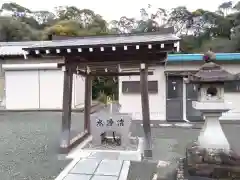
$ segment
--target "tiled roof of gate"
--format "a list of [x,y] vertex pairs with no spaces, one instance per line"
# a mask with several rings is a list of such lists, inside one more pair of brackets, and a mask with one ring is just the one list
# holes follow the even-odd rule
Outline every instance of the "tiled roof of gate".
[[178,41],[181,39],[172,34],[153,34],[149,33],[151,34],[139,35],[131,35],[111,36],[105,36],[92,37],[76,38],[63,40],[43,41],[37,43],[25,49],[43,48],[60,47],[81,46],[88,46],[107,45],[128,44],[154,42]]
[[12,42],[0,42],[0,55],[19,55],[26,51],[22,51],[22,50],[26,50],[42,48],[66,47],[77,46],[90,46],[105,45],[132,44],[145,43],[164,42],[164,43],[168,41],[178,41],[181,39],[179,38],[173,34],[168,32],[156,33],[158,32],[153,32],[151,33],[130,34],[116,35],[93,36],[79,37],[65,37],[68,39],[60,39],[44,41],[34,41]]
[[[21,49],[29,47],[36,45],[43,44],[47,44],[50,42],[56,43],[60,41],[61,40],[55,40],[53,41],[32,41],[12,42],[0,42],[0,55],[4,56],[11,55],[24,55],[21,53],[26,52]],[[169,62],[185,62],[198,61],[202,61],[202,58],[203,54],[168,54],[168,58],[167,58]],[[225,60],[229,61],[240,60],[240,53],[216,53],[216,58],[217,62],[219,59],[220,61]],[[71,39],[68,41],[74,41],[73,39],[71,40]]]

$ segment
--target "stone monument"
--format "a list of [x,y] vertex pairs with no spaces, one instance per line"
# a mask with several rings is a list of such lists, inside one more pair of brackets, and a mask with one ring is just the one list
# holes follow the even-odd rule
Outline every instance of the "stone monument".
[[224,83],[228,81],[233,81],[237,79],[236,76],[226,71],[219,65],[215,63],[215,56],[213,52],[209,51],[203,56],[205,63],[196,74],[192,74],[186,79],[186,83],[195,83],[198,87],[198,101],[193,102],[193,107],[198,110],[200,110],[205,118],[205,122],[196,142],[189,145],[186,150],[186,157],[181,160],[178,172],[177,179],[188,179],[188,177],[193,177],[198,176],[215,179],[232,179],[236,177],[240,178],[240,158],[232,149],[222,129],[219,119],[223,113],[228,111],[232,108],[224,100]]
[[[113,109],[113,104],[109,99],[106,108],[98,113],[92,116],[91,117],[91,125],[92,143],[95,145],[101,145],[105,139],[106,140],[108,139],[107,134],[111,134],[113,140],[117,141],[116,143],[119,145],[126,147],[129,145],[129,140],[130,140],[129,136],[131,121],[132,119],[130,115],[126,113],[121,113],[119,112],[121,107],[120,105],[115,103]],[[119,138],[116,138],[117,134]]]

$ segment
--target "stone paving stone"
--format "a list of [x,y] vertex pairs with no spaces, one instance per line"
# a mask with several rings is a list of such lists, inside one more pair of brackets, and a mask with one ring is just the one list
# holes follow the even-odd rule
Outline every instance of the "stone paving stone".
[[127,180],[150,180],[152,179],[154,174],[156,173],[157,169],[157,163],[155,162],[137,162],[131,161],[128,175]]
[[127,180],[128,174],[129,173],[130,161],[124,161],[123,164],[122,168],[121,173],[118,180]]
[[90,180],[92,176],[93,175],[88,175],[74,174],[69,174],[62,180]]
[[104,159],[117,160],[120,154],[119,152],[93,152],[88,158],[100,159],[100,160]]
[[137,153],[120,153],[119,158],[118,156],[118,160],[135,161],[141,160],[140,159],[140,155],[141,157],[140,153],[136,152]]
[[96,170],[98,166],[101,161],[96,159],[81,159],[73,168],[70,172],[71,173],[86,174],[94,174],[94,173]]
[[[97,175],[93,176],[94,177],[90,180],[118,180],[118,177],[116,176],[100,176]],[[79,178],[79,180],[80,180],[80,179]],[[81,178],[81,180],[82,180],[82,179]]]
[[78,147],[75,149],[66,156],[67,158],[74,159],[77,157],[80,158],[85,158],[89,157],[92,153],[92,152],[79,149],[78,148]]
[[115,176],[119,176],[120,172],[122,167],[123,161],[119,160],[102,160],[97,169],[95,173],[96,175],[100,175]]

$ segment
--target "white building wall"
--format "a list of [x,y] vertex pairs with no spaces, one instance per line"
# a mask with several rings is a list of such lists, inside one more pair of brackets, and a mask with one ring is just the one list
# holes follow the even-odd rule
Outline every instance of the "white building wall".
[[64,73],[60,70],[35,70],[38,72],[39,80],[38,85],[40,90],[39,95],[40,110],[41,109],[52,109],[50,108],[56,109],[60,109],[62,108],[63,90],[63,79]]
[[20,109],[18,110],[25,109],[37,109],[39,106],[39,97],[38,76],[38,72],[36,71],[25,71],[24,73],[17,71],[7,71],[5,74],[5,78],[6,98],[6,109]]
[[[149,94],[150,110],[150,114],[151,120],[164,120],[165,118],[165,89],[165,83],[161,83],[164,82],[165,78],[162,67],[156,67],[152,69],[150,69],[154,74],[150,76],[148,76],[148,80],[157,80],[158,82],[158,93],[154,94]],[[122,105],[121,112],[128,113],[132,114],[132,118],[137,120],[141,120],[142,118],[141,95],[139,94],[123,94],[122,91],[122,81],[140,81],[140,76],[121,76],[123,77],[119,77],[119,103]]]
[[85,93],[85,77],[84,77],[80,75],[75,75],[74,73],[73,80],[73,101],[72,103],[74,107],[84,107]]
[[[15,70],[5,69],[5,78],[6,100],[6,109],[11,110],[44,109],[62,109],[63,91],[63,84],[64,72],[59,69],[42,69],[44,68],[37,69],[37,66],[36,69],[29,69]],[[78,105],[84,103],[84,91],[85,83],[85,79],[75,75],[73,77],[73,93],[72,108],[80,107]]]
[[[189,64],[183,63],[181,64],[169,64],[166,66],[160,66],[152,68],[154,74],[149,76],[148,75],[148,80],[158,80],[158,94],[149,94],[150,118],[152,120],[157,120],[166,121],[166,78],[163,71],[181,71],[194,70],[198,70],[201,64]],[[119,77],[119,101],[122,106],[121,112],[128,113],[132,114],[133,119],[138,120],[142,120],[141,98],[141,94],[122,94],[122,81],[139,81],[141,77],[137,76],[133,76],[129,77],[123,76],[125,77]],[[237,93],[230,93],[228,91],[225,95],[225,101],[232,103],[233,109],[223,115],[220,119],[229,120],[240,120],[240,93],[236,92]],[[240,64],[222,64],[223,68],[232,73],[240,73]],[[183,98],[183,108],[184,110],[183,115],[186,119],[186,114],[185,95],[185,91],[183,93],[184,100]],[[185,88],[183,86],[183,91]]]

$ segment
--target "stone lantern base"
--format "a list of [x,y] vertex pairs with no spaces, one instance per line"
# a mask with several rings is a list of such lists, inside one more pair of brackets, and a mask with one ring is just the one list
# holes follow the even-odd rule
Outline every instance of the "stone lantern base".
[[225,152],[229,152],[230,150],[230,146],[228,141],[222,129],[219,119],[222,115],[222,113],[229,111],[231,109],[227,103],[223,102],[201,102],[195,101],[197,102],[193,102],[193,108],[194,108],[201,111],[205,119],[205,122],[203,127],[198,138],[198,143],[202,148],[210,150],[211,149],[215,151],[216,150],[220,150]]
[[213,179],[227,179],[231,180],[236,179],[240,179],[240,156],[235,153],[231,148],[219,122],[219,117],[223,114],[221,113],[229,110],[228,105],[223,102],[194,102],[193,107],[201,111],[205,117],[205,123],[196,142],[189,144],[186,150],[186,156],[180,160],[178,169],[177,170],[177,180],[186,179],[194,179],[194,177],[203,177]]
[[186,157],[181,161],[182,165],[180,168],[182,167],[182,171],[184,175],[185,179],[187,177],[194,177],[194,176],[211,178],[216,179],[230,179],[232,180],[233,178],[240,179],[240,157],[235,153],[231,150],[228,152],[223,151],[216,149],[217,150],[203,148],[196,142],[194,143],[193,143],[187,147],[186,152]]

